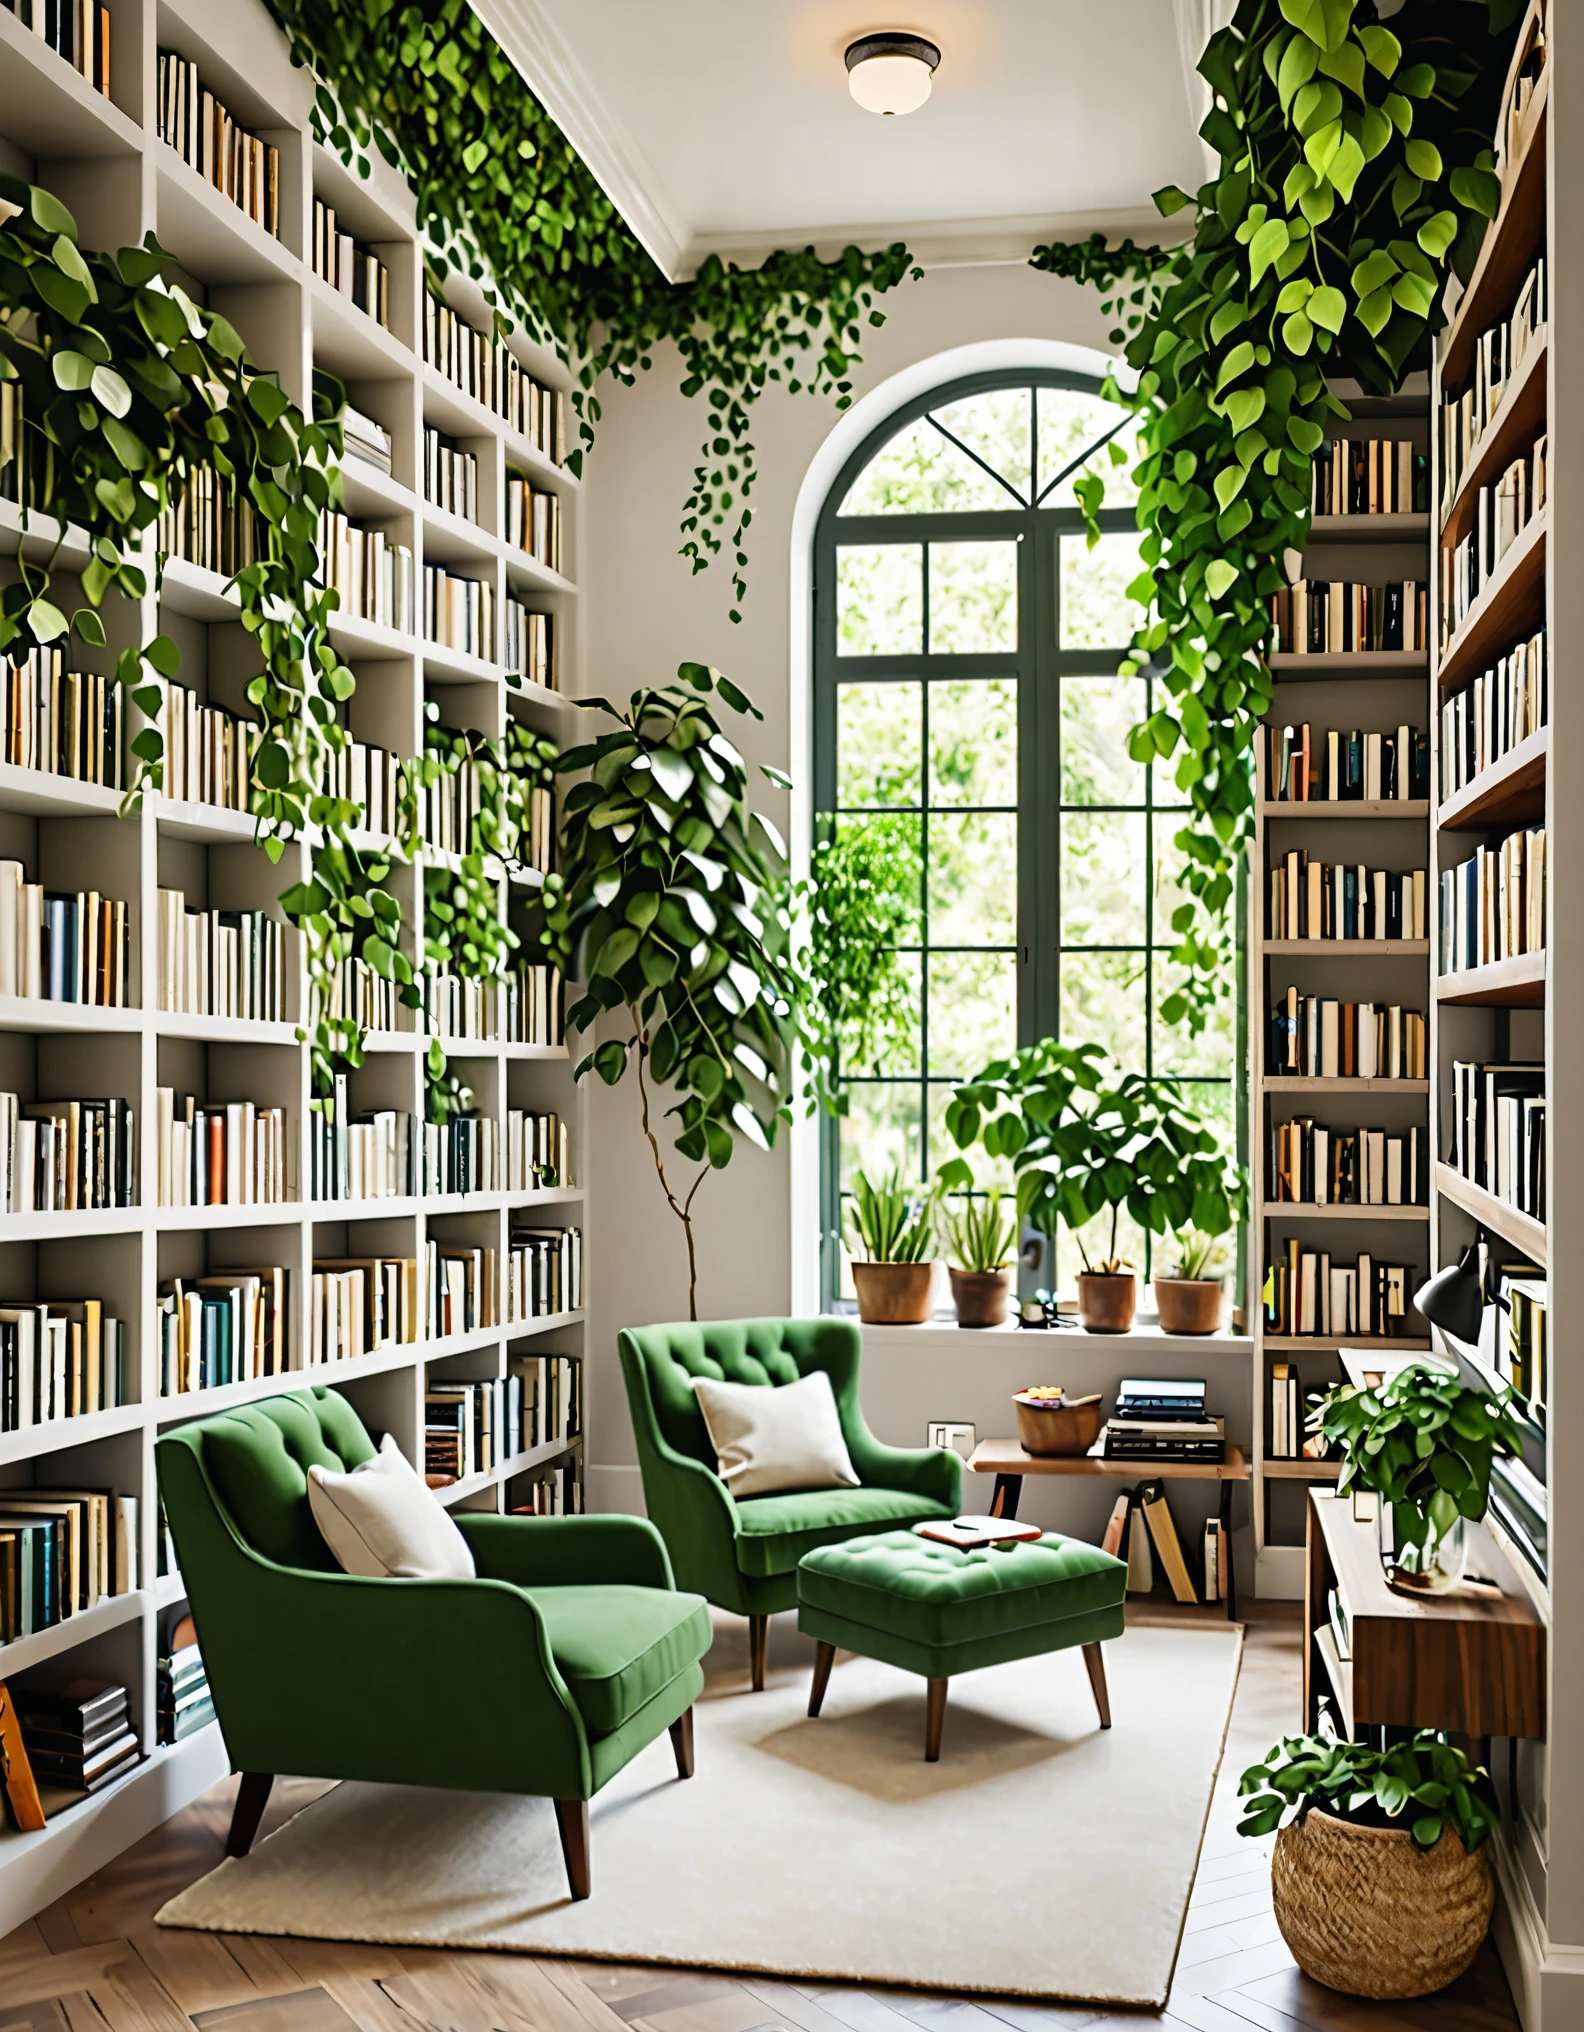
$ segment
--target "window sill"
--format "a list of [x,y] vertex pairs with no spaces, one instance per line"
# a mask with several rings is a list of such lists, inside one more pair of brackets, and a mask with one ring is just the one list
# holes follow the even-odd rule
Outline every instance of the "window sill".
[[949,1320],[936,1320],[920,1325],[861,1325],[865,1350],[957,1351],[966,1354],[1009,1352],[1014,1345],[1022,1357],[1055,1357],[1059,1348],[1081,1346],[1091,1355],[1109,1347],[1121,1358],[1170,1354],[1184,1358],[1208,1354],[1249,1355],[1253,1343],[1248,1335],[1223,1333],[1207,1336],[1170,1335],[1153,1323],[1138,1323],[1125,1334],[1091,1333],[1078,1326],[1028,1330],[1012,1322],[998,1328],[964,1328]]

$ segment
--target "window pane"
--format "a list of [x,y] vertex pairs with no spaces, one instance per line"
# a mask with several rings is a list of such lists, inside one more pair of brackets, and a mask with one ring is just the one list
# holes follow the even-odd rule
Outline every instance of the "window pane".
[[1146,685],[1142,677],[1063,677],[1061,681],[1062,799],[1065,804],[1143,804],[1145,800],[1145,769],[1127,759],[1127,739],[1132,728],[1146,717]]
[[[1021,501],[1028,501],[1031,457],[1030,432],[1033,406],[1027,386],[982,392],[933,412],[941,424],[1007,482]],[[1003,490],[999,506],[1015,505]]]
[[862,1169],[872,1183],[879,1183],[896,1164],[903,1179],[911,1184],[920,1178],[920,1123],[921,1087],[912,1083],[857,1083],[850,1089],[849,1114],[839,1121],[842,1192],[850,1191],[857,1171]]
[[1158,950],[1153,957],[1156,1019],[1154,1069],[1159,1072],[1187,1075],[1196,1073],[1229,1080],[1235,1070],[1236,1002],[1230,990],[1222,997],[1204,1031],[1197,1037],[1190,1036],[1186,1024],[1168,1024],[1158,1017],[1163,1001],[1182,987],[1187,970]]
[[1146,940],[1146,839],[1144,814],[1124,812],[1070,812],[1062,815],[1061,936],[1062,945],[1143,945]]
[[1015,652],[1017,632],[1017,542],[1009,540],[930,543],[930,609],[929,648],[932,653],[978,654]]
[[1102,535],[1092,552],[1081,535],[1061,539],[1060,640],[1062,648],[1113,648],[1124,652],[1144,617],[1144,610],[1126,598],[1126,589],[1139,573],[1139,532],[1119,530]]
[[[1039,490],[1042,494],[1091,445],[1114,429],[1126,412],[1095,394],[1076,391],[1044,389],[1039,391]],[[1081,471],[1097,472],[1105,479],[1105,507],[1132,505],[1138,497],[1131,471],[1141,457],[1137,446],[1138,419],[1128,416],[1118,433],[1045,496],[1045,506],[1070,509],[1077,499],[1073,489]]]
[[931,944],[976,946],[1014,943],[1016,936],[1017,898],[1017,819],[1014,813],[998,814],[933,814],[929,820],[929,923]]
[[922,743],[922,691],[916,682],[842,684],[837,690],[837,803],[843,809],[905,805],[917,807],[921,801]]
[[973,1076],[990,1061],[1013,1050],[1016,1043],[1016,957],[1011,954],[932,954],[929,975],[929,1072],[933,1078],[962,1080]]
[[922,818],[914,813],[886,813],[864,818],[843,816],[837,820],[837,838],[845,842],[861,839],[873,851],[865,856],[872,879],[883,881],[889,894],[901,892],[909,907],[909,918],[903,929],[901,944],[914,946],[922,942],[921,910],[922,896]]
[[918,654],[922,647],[923,617],[922,588],[922,545],[839,546],[837,554],[838,653],[843,656]]
[[1015,682],[1008,679],[932,682],[929,692],[931,766],[929,792],[932,804],[1016,805],[1018,794],[1017,753],[1017,696]]
[[922,1056],[922,957],[917,951],[896,953],[895,965],[904,985],[894,1001],[873,1012],[868,1037],[854,1037],[848,1028],[841,1041],[843,1069],[849,1076],[902,1078],[920,1075]]
[[843,516],[1011,508],[1017,505],[997,479],[921,417],[890,440],[874,457],[850,489],[839,511]]
[[1060,1035],[1065,1043],[1095,1042],[1108,1052],[1125,1070],[1142,1070],[1145,1065],[1145,955],[1141,953],[1065,953],[1060,960]]
[[[1220,1149],[1228,1158],[1234,1154],[1236,1145],[1235,1090],[1230,1081],[1212,1082],[1184,1082],[1183,1100],[1217,1136]],[[1229,1234],[1225,1239],[1229,1251],[1235,1248],[1235,1238]]]

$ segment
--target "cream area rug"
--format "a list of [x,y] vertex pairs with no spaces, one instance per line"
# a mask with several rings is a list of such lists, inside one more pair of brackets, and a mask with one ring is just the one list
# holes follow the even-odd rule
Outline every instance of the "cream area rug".
[[1141,1627],[1104,1647],[1114,1727],[1101,1733],[1079,1650],[992,1668],[952,1680],[940,1763],[923,1762],[925,1681],[869,1660],[840,1660],[818,1721],[807,1719],[808,1677],[784,1674],[764,1694],[720,1693],[696,1706],[696,1777],[678,1783],[667,1737],[652,1745],[592,1801],[592,1898],[571,1903],[548,1801],[347,1782],[321,1797],[242,1859],[228,1860],[161,1909],[161,1925],[436,1947],[490,1948],[1145,2006],[1165,2003],[1236,1683],[1242,1634],[1234,1627]]

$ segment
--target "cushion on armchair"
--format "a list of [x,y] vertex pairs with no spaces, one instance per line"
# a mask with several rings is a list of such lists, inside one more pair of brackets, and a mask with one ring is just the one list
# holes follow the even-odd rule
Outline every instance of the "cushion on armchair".
[[542,1615],[554,1660],[591,1736],[614,1732],[708,1651],[713,1635],[707,1604],[695,1594],[618,1584],[534,1586],[524,1589]]
[[852,1467],[828,1373],[817,1369],[792,1382],[772,1388],[695,1376],[692,1384],[717,1457],[717,1472],[736,1498],[759,1496],[785,1490],[857,1487],[860,1479]]
[[760,1577],[795,1572],[803,1555],[818,1546],[844,1540],[857,1534],[893,1529],[909,1524],[953,1517],[956,1507],[903,1491],[870,1487],[795,1492],[745,1500],[738,1505],[737,1558],[743,1572]]
[[447,1510],[402,1453],[392,1434],[385,1434],[379,1452],[347,1474],[316,1463],[308,1469],[309,1499],[313,1516],[341,1570],[353,1575],[376,1578],[475,1578],[475,1565],[467,1543]]

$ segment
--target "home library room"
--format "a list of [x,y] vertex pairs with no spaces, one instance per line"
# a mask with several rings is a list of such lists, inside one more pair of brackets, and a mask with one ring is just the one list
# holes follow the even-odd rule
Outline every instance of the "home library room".
[[[481,787],[471,758],[425,789],[419,860],[390,870],[424,1006],[410,1011],[359,957],[341,967],[330,1008],[368,1027],[365,1060],[319,1091],[297,1028],[315,1015],[300,942],[277,898],[312,865],[300,840],[273,867],[253,840],[246,687],[258,663],[227,578],[253,554],[251,518],[211,487],[193,487],[156,532],[168,557],[157,597],[106,606],[107,643],[6,665],[0,757],[0,1265],[0,1679],[21,1699],[82,1676],[125,1689],[125,1710],[71,1724],[118,1749],[92,1771],[68,1747],[42,1832],[0,1831],[0,1931],[204,1790],[225,1769],[157,1500],[153,1446],[161,1429],[318,1381],[343,1387],[373,1431],[391,1431],[448,1502],[486,1510],[581,1508],[585,1118],[561,1031],[562,985],[536,952],[542,879],[555,865],[548,764],[565,740],[575,677],[579,485],[567,468],[567,377],[548,352],[495,335],[481,293],[455,284],[443,306],[428,293],[410,196],[380,162],[362,183],[310,138],[311,90],[261,6],[212,9],[113,0],[108,93],[12,13],[0,13],[0,57],[15,85],[0,106],[0,168],[53,190],[73,211],[84,245],[115,249],[154,230],[193,301],[225,315],[290,399],[324,417],[336,378],[347,394],[342,512],[324,517],[320,554],[340,601],[331,636],[357,680],[332,790],[367,807],[357,845],[376,851],[393,826],[402,764],[480,737],[505,746],[531,783],[524,836],[509,862],[487,861],[501,916],[522,939],[506,977],[488,984],[424,968],[419,957],[470,841]],[[109,678],[119,649],[164,633],[181,653],[156,720],[167,746],[168,788],[118,816],[142,714]],[[50,553],[60,532],[13,457],[0,473],[0,575]],[[54,570],[69,605],[89,552],[67,529]],[[444,1047],[448,1088],[428,1073],[430,1038]]]

